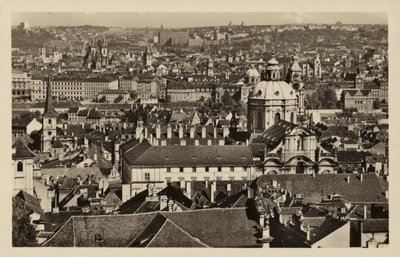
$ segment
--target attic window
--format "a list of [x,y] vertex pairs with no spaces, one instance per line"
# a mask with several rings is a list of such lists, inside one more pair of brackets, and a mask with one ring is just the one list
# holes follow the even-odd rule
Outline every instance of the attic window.
[[279,91],[278,90],[273,93],[277,96],[279,95]]

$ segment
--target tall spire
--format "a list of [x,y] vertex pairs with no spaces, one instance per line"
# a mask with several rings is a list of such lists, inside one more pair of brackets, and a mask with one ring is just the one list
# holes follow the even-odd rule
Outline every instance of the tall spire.
[[46,99],[44,113],[45,114],[55,113],[55,112],[53,104],[52,94],[51,87],[51,77],[50,74],[48,78],[47,89]]

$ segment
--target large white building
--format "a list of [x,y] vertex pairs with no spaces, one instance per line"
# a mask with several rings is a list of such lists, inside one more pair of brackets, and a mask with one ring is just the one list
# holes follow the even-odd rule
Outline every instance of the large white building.
[[253,158],[249,146],[229,145],[203,145],[199,146],[187,145],[153,146],[146,140],[132,140],[120,146],[121,154],[123,193],[123,201],[146,189],[151,184],[156,190],[164,188],[170,182],[179,182],[183,184],[192,181],[204,181],[206,184],[215,181],[227,181],[250,180],[255,179],[258,175],[255,167],[253,163]]

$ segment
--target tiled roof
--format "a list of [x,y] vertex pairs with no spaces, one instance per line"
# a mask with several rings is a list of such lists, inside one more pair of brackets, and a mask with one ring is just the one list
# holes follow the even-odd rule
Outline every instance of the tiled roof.
[[15,153],[12,154],[12,158],[15,159],[16,159],[34,158],[35,154],[24,144],[20,138],[19,137],[12,147],[14,150],[15,148]]
[[[150,146],[145,152],[139,153],[135,151],[127,151],[124,155],[129,163],[134,166],[146,167],[173,166],[178,167],[182,166],[186,167],[197,166],[205,166],[207,165],[216,166],[220,165],[225,166],[248,166],[253,164],[251,152],[249,146],[229,145],[196,146],[190,145],[184,146]],[[130,154],[133,152],[134,155]]]
[[283,137],[297,126],[298,125],[282,120],[281,120],[276,124],[275,124],[261,133],[259,136],[253,139],[252,143],[262,143],[266,144],[266,147],[270,150],[274,149],[281,141]]
[[[384,196],[387,189],[387,184],[382,182],[384,178],[379,177],[374,173],[367,173],[363,174],[363,182],[360,181],[360,174],[349,173],[347,174],[317,174],[314,178],[310,175],[306,174],[297,174],[263,175],[255,181],[256,185],[261,185],[276,180],[281,186],[283,188],[294,194],[302,194],[305,202],[310,203],[320,203],[323,198],[335,193],[343,196],[344,199],[350,202],[386,202],[389,200]],[[350,183],[347,183],[347,177],[350,177]]]
[[341,151],[337,153],[337,161],[340,163],[361,163],[364,159],[365,161],[367,157],[371,155],[372,154],[368,152],[364,152],[358,151],[351,150],[347,151]]
[[41,207],[39,202],[36,198],[25,191],[21,190],[20,190],[18,194],[15,196],[21,199],[31,211],[40,215],[42,219],[46,219],[46,217]]
[[169,247],[200,247],[201,245],[215,247],[260,247],[255,236],[259,228],[257,221],[249,220],[246,212],[246,208],[235,208],[231,209],[207,209],[194,211],[174,212],[161,212],[126,215],[78,216],[71,217],[43,246],[92,247],[124,247],[128,246]]

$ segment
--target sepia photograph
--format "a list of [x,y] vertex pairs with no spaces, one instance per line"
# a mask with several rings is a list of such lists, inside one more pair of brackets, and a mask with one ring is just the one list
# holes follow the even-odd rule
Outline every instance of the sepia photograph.
[[12,195],[12,247],[39,247],[244,248],[388,248],[392,243],[389,239],[389,83],[389,25],[387,12],[193,12],[82,11],[12,11],[9,29],[11,61],[9,89],[11,133]]

